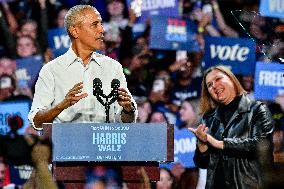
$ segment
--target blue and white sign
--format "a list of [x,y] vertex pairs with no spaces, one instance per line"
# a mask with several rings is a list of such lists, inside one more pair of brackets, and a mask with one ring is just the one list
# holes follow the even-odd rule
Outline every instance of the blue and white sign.
[[268,100],[272,100],[273,101],[277,95],[283,95],[284,93],[284,73],[283,69],[284,67],[282,64],[272,63],[256,62],[255,78],[254,95],[256,99]]
[[185,128],[180,130],[176,129],[174,131],[174,162],[172,163],[162,163],[161,162],[160,167],[171,169],[174,164],[176,163],[180,163],[184,166],[183,167],[189,168],[196,167],[193,161],[193,158],[196,147],[196,142],[197,140],[194,134],[187,129]]
[[65,53],[69,48],[71,44],[71,41],[65,29],[63,28],[58,28],[56,29],[52,29],[48,30],[48,46],[53,50],[54,58],[55,58]]
[[239,38],[214,37],[213,37],[206,37],[205,40],[205,69],[215,65],[221,64],[226,65],[232,69],[233,73],[247,75],[254,74],[255,66],[255,51],[256,47],[255,43],[251,39]]
[[[138,123],[80,123],[53,123],[52,128],[53,154],[53,161],[59,162],[70,161],[163,161],[163,162],[167,160],[167,125],[164,123],[150,123],[146,124]],[[69,145],[65,145],[67,140]]]
[[[143,23],[150,17],[158,15],[168,16],[172,16],[174,17],[179,15],[179,0],[142,0],[141,9],[141,16],[137,19],[137,23]],[[127,0],[127,6],[132,8],[131,3],[137,0]],[[138,3],[134,6],[137,8],[139,8],[139,4]]]
[[156,49],[173,50],[185,50],[189,52],[195,52],[199,51],[199,46],[196,40],[195,41],[196,35],[196,24],[188,20],[186,20],[178,18],[171,17],[155,16],[152,20],[151,32],[150,37],[150,48]]
[[261,0],[260,5],[260,13],[261,15],[269,17],[284,18],[284,0]]
[[19,87],[22,88],[27,88],[25,87],[33,88],[33,87],[35,84],[38,77],[38,75],[42,67],[43,63],[42,57],[40,55],[36,55],[36,56],[29,57],[27,58],[17,59],[16,62],[17,69],[16,70],[16,75]]
[[15,115],[19,115],[23,120],[24,124],[22,128],[18,130],[18,134],[22,135],[23,134],[24,134],[27,127],[29,126],[28,115],[30,107],[30,103],[28,102],[1,102],[0,105],[0,134],[2,135],[6,135],[10,130],[10,129],[7,122],[7,118],[10,116]]

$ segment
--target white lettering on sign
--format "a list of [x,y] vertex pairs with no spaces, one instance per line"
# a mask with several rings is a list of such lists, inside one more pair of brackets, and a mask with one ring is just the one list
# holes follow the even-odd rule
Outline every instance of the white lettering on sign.
[[226,61],[224,60],[237,61],[243,62],[248,58],[247,54],[248,55],[250,51],[248,47],[240,47],[239,44],[237,44],[233,46],[228,46],[216,45],[212,44],[211,46],[210,44],[210,54],[212,59],[216,58],[217,57],[221,60]]
[[58,36],[54,36],[53,40],[54,38],[55,49],[58,49],[62,47],[66,48],[70,48],[69,47],[71,43],[70,39],[68,35],[62,35]]
[[275,12],[284,13],[284,0],[269,0],[269,11],[271,12]]
[[177,1],[173,0],[143,0],[142,5],[142,11],[153,10],[153,9],[164,8],[174,8],[176,6],[175,3]]
[[259,80],[258,84],[261,86],[269,86],[280,87],[284,87],[284,78],[283,76],[284,72],[268,71],[260,71],[259,74]]
[[194,152],[196,148],[196,138],[182,138],[178,140],[175,139],[174,142],[174,154],[183,153],[187,153]]

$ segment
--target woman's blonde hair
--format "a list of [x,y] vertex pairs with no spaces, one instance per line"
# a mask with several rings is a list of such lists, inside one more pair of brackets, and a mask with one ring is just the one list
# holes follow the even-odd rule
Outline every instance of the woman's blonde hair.
[[223,65],[217,65],[209,68],[204,72],[202,82],[201,96],[200,103],[200,114],[203,115],[208,112],[216,108],[218,104],[217,103],[211,96],[208,90],[206,82],[206,78],[209,73],[214,70],[217,70],[227,75],[233,83],[236,90],[237,95],[240,95],[246,93],[239,81],[229,68]]

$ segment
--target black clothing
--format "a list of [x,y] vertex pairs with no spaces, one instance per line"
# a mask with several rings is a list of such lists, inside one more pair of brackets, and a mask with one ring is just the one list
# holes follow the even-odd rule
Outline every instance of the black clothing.
[[[235,108],[233,114],[225,125],[221,120],[220,110],[218,107],[213,111],[204,115],[202,120],[209,129],[208,133],[218,140],[224,140],[224,150],[219,150],[210,146],[206,152],[202,153],[196,148],[194,159],[196,165],[201,168],[207,168],[207,177],[206,188],[210,189],[215,187],[244,189],[253,188],[264,188],[264,180],[262,167],[266,164],[272,165],[273,160],[272,151],[272,142],[271,138],[273,130],[273,121],[270,113],[266,105],[260,102],[252,101],[247,95],[241,95],[237,108]],[[259,157],[267,161],[260,161]],[[268,145],[262,145],[264,141]],[[263,152],[260,157],[259,151]]]

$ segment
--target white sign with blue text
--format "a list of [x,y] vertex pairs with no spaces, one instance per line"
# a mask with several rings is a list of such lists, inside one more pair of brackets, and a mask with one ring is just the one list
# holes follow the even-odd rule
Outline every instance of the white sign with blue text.
[[205,69],[215,65],[222,64],[230,67],[235,74],[252,75],[254,74],[255,66],[255,51],[256,47],[255,43],[251,39],[241,38],[237,38],[215,37],[205,37],[205,45]]
[[260,7],[260,14],[264,16],[271,17],[280,18],[284,18],[284,0],[261,0]]
[[256,99],[267,100],[275,100],[275,98],[279,95],[283,95],[284,93],[284,73],[283,69],[284,67],[282,64],[272,63],[256,62],[255,78],[254,95]]

